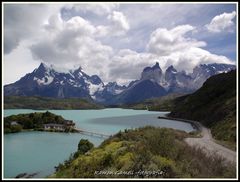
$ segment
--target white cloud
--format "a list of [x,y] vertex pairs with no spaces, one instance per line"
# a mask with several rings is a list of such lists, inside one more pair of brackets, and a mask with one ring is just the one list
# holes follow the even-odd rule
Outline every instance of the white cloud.
[[48,22],[47,27],[54,27],[55,34],[51,34],[53,29],[48,28],[45,30],[50,32],[46,37],[35,43],[30,48],[34,58],[41,61],[55,65],[58,67],[64,67],[67,69],[71,69],[77,65],[81,65],[86,72],[90,74],[101,74],[100,70],[104,68],[104,66],[108,64],[109,58],[112,54],[113,50],[110,46],[104,45],[99,41],[95,39],[96,28],[88,21],[81,17],[77,16],[72,18],[67,21],[57,21],[58,27],[57,25],[55,27],[56,21],[51,21],[52,16]]
[[118,4],[114,3],[116,4],[110,3],[106,4],[100,3],[102,4],[97,3],[99,4],[78,4],[70,5],[66,5],[65,8],[70,9],[72,8],[76,10],[76,11],[80,11],[85,13],[90,12],[101,16],[111,13],[113,10],[118,8]]
[[44,26],[47,31],[55,33],[57,33],[55,32],[63,28],[62,26],[63,22],[63,19],[62,21],[60,13],[56,14],[51,15],[47,21]]
[[62,31],[71,31],[73,33],[77,33],[81,35],[88,35],[88,36],[93,34],[94,32],[95,34],[95,27],[88,21],[79,16],[77,16],[72,18],[66,22],[62,22],[66,25],[64,25],[64,30]]
[[216,16],[211,20],[210,24],[207,24],[206,26],[209,32],[213,32],[217,33],[225,31],[229,32],[233,32],[234,25],[235,25],[233,21],[234,17],[235,19],[236,13],[234,10],[233,12],[229,13],[224,13]]
[[158,59],[161,66],[164,71],[168,66],[173,65],[177,70],[181,71],[184,70],[188,72],[192,71],[194,67],[200,64],[215,63],[221,63],[232,64],[231,60],[224,56],[213,54],[208,51],[200,47],[206,46],[206,43],[202,41],[199,41],[190,37],[187,33],[191,32],[196,30],[196,28],[190,25],[181,25],[169,30],[162,28],[157,29],[151,34],[149,42],[147,46],[147,50],[154,55]]
[[210,52],[201,48],[193,47],[192,47],[188,49],[188,50],[176,52],[171,54],[171,55],[164,57],[162,57],[159,59],[163,61],[162,66],[164,70],[169,66],[172,65],[179,71],[185,70],[187,73],[192,72],[193,68],[198,65],[201,64],[219,63],[232,64],[232,61],[227,58],[227,57],[210,53]]
[[58,13],[61,6],[55,5],[57,6],[37,5],[21,4],[15,5],[17,4],[5,4],[4,7],[4,52],[5,54],[9,54],[12,50],[16,48],[22,40],[30,39],[31,38],[42,33],[42,28],[41,27],[51,14],[55,14],[57,11]]
[[194,39],[189,37],[187,38],[184,37],[185,34],[194,30],[196,28],[190,25],[181,25],[169,30],[168,30],[164,28],[159,28],[157,29],[151,34],[149,43],[147,45],[147,50],[152,53],[162,56],[166,56],[174,52],[187,50],[191,47],[201,47],[206,46],[206,43],[202,41],[198,41]]
[[112,14],[108,15],[108,17],[107,18],[112,22],[113,26],[112,31],[116,31],[118,34],[122,34],[120,33],[128,31],[130,27],[128,22],[125,16],[122,12],[114,11],[113,10]]
[[[98,4],[81,4],[65,5],[64,8],[69,11],[68,12],[68,13],[76,15],[81,16],[85,15],[89,21],[91,19],[96,27],[95,37],[102,37],[107,36],[111,37],[112,36],[120,36],[125,35],[125,34],[130,28],[129,23],[127,17],[122,13],[124,12],[117,11],[119,4],[113,3],[102,4],[96,3]],[[97,19],[99,21],[94,21]],[[75,10],[75,14],[73,13]]]
[[109,69],[108,75],[108,79],[111,81],[116,81],[122,84],[125,84],[130,81],[137,79],[139,79],[140,74],[144,67],[154,64],[155,61],[156,63],[155,55],[154,55],[147,53],[140,53],[127,49],[121,49],[117,54],[112,57],[111,61],[108,66],[108,71]]
[[110,36],[121,36],[126,34],[126,33],[130,28],[130,26],[126,17],[122,12],[114,11],[112,13],[107,16],[107,18],[109,21],[109,25],[100,25],[96,27],[97,29],[96,35],[97,37]]
[[120,36],[124,34],[129,28],[127,21],[125,16],[120,12],[113,11],[107,18],[110,21],[109,25],[99,26],[95,26],[87,20],[79,16],[72,17],[72,18],[64,22],[59,15],[52,15],[49,19],[45,25],[45,29],[47,33],[47,36],[38,41],[31,46],[31,50],[34,58],[41,61],[56,65],[58,67],[64,67],[70,69],[77,65],[81,65],[86,72],[90,74],[98,74],[104,80],[108,80],[109,66],[113,58],[113,50],[110,46],[102,44],[100,40],[95,39],[102,36]]

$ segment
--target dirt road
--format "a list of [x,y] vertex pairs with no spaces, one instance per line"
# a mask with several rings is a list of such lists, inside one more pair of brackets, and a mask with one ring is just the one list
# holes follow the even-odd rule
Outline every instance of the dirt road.
[[218,155],[222,157],[227,161],[232,162],[230,163],[236,164],[236,152],[233,151],[223,146],[216,143],[212,137],[210,129],[207,128],[199,124],[201,128],[200,130],[201,132],[202,137],[200,138],[186,138],[185,140],[188,144],[192,146],[196,146],[202,148],[206,153],[210,154],[214,154]]

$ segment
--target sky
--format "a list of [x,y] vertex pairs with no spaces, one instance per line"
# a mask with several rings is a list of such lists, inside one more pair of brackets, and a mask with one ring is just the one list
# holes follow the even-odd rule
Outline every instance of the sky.
[[126,84],[133,80],[139,79],[141,73],[144,67],[154,65],[157,61],[164,72],[168,66],[172,65],[179,71],[185,70],[189,74],[194,67],[200,64],[217,63],[236,64],[236,20],[238,16],[236,4],[232,3],[216,3],[212,4],[206,3],[97,3],[76,3],[72,4],[68,3],[63,4],[49,3],[25,4],[4,3],[3,8],[4,21],[3,25],[4,33],[4,38],[3,42],[4,48],[3,62],[4,72],[4,84],[12,83],[18,80],[26,74],[32,72],[42,62],[48,65],[53,65],[58,70],[65,72],[70,69],[75,69],[81,66],[84,72],[90,75],[97,74],[106,83],[112,81],[116,81],[120,84]]

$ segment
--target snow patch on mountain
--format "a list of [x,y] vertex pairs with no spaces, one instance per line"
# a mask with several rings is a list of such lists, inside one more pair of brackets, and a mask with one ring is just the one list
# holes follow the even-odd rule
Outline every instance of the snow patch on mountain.
[[90,81],[86,80],[86,82],[88,86],[89,90],[89,94],[92,96],[98,91],[102,91],[103,90],[103,86],[104,85],[100,84],[99,85],[91,83]]
[[36,81],[37,81],[38,85],[48,85],[53,82],[53,79],[55,79],[51,76],[47,76],[43,77],[42,79],[40,79],[36,77],[35,76],[33,80]]

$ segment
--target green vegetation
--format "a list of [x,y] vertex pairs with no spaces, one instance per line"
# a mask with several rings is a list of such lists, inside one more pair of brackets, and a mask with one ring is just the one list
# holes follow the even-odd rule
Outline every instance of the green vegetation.
[[[231,164],[226,164],[223,160],[215,155],[209,156],[211,155],[206,156],[202,150],[188,146],[183,140],[188,134],[184,132],[165,128],[158,128],[147,126],[149,127],[140,128],[133,130],[127,130],[120,132],[106,140],[97,148],[89,148],[80,154],[79,155],[79,150],[63,163],[56,167],[56,172],[49,178],[152,178],[150,177],[159,178],[234,178],[236,175],[235,167]],[[82,150],[82,146],[89,146],[89,142],[84,141],[80,141],[78,149]]]
[[4,133],[15,133],[23,131],[22,130],[22,126],[20,125],[14,125],[6,124],[8,125],[4,125]]
[[208,79],[199,90],[192,94],[175,99],[174,104],[175,105],[170,115],[172,117],[189,119],[198,121],[206,126],[211,128],[211,131],[215,139],[223,141],[227,144],[236,146],[236,70],[228,73],[224,73],[213,76]]
[[147,109],[151,111],[168,111],[172,110],[173,106],[174,106],[174,102],[173,102],[176,97],[179,97],[183,95],[184,94],[175,93],[171,93],[173,94],[168,94],[168,95],[157,98],[154,98],[148,99],[142,102],[135,104],[124,105],[121,107],[125,108],[138,109],[143,110]]
[[57,98],[41,97],[37,96],[33,97],[19,96],[7,96],[5,97],[4,98],[4,109],[37,109],[41,110],[50,109],[70,109],[68,110],[75,109],[101,109],[104,107],[102,106],[83,99],[77,98]]
[[[23,129],[26,130],[34,130],[43,131],[44,129],[44,124],[50,124],[48,123],[57,124],[66,124],[66,122],[74,124],[72,123],[74,122],[66,120],[60,116],[58,115],[56,115],[48,111],[47,111],[43,113],[39,112],[38,114],[37,112],[28,114],[24,114],[12,115],[4,118],[4,133],[13,133],[22,131]],[[71,128],[72,127],[66,127],[64,132],[68,132],[72,131]],[[52,129],[48,131],[57,131],[56,129]]]
[[75,154],[74,152],[74,156],[75,158],[82,154],[84,154],[93,148],[94,146],[92,143],[87,140],[83,139],[81,139],[78,145],[78,150]]

